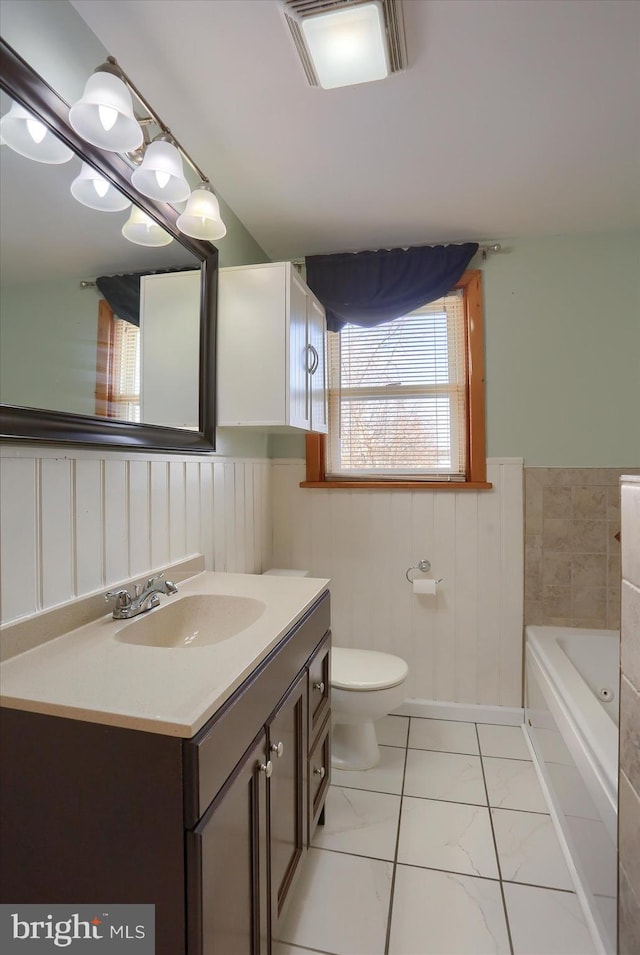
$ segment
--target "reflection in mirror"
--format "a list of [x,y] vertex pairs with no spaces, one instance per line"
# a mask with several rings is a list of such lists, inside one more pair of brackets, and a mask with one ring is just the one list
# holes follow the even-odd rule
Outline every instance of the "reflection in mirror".
[[[162,236],[163,247],[132,244],[121,233],[131,214],[129,199],[71,152],[66,163],[56,165],[36,161],[4,145],[1,168],[2,214],[0,225],[3,253],[0,292],[0,401],[5,404],[198,429],[199,260],[149,217],[150,227]],[[2,113],[7,115],[10,101],[2,95]],[[168,380],[176,397],[175,404],[167,394]],[[88,205],[86,199],[97,205],[103,200],[102,212]],[[75,201],[71,192],[81,192],[84,201]],[[166,271],[152,282],[149,273]],[[63,147],[52,132],[46,138]]]
[[[179,209],[140,194],[132,185],[132,159],[99,149],[81,139],[69,123],[69,105],[8,45],[0,39],[2,116],[9,113],[14,102],[26,147],[19,150],[3,144],[0,168],[3,205],[1,220],[3,255],[0,288],[0,415],[4,439],[201,452],[214,449],[214,355],[217,251],[210,243],[182,234],[176,225]],[[39,139],[63,155],[45,161],[31,152]],[[129,286],[125,302],[107,292],[114,277]]]

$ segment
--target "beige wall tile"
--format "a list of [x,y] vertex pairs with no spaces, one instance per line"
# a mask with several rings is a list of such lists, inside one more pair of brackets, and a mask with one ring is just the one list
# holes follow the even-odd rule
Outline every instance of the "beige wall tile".
[[573,529],[573,522],[568,519],[552,518],[546,519],[543,520],[543,526],[542,543],[543,551],[551,551],[563,553],[570,553],[572,549]]
[[577,519],[604,520],[607,516],[607,497],[606,488],[597,486],[581,486],[571,488],[572,508],[572,518]]
[[620,866],[620,872],[618,910],[619,916],[618,955],[637,955],[640,951],[640,902],[631,887],[624,868]]
[[547,587],[543,589],[543,609],[545,618],[571,618],[572,614],[572,596],[570,587]]
[[604,587],[608,583],[607,568],[607,557],[603,554],[581,554],[572,556],[571,561],[571,583],[574,588],[582,589],[589,587]]
[[640,695],[623,674],[621,681],[620,712],[620,767],[635,790],[640,792]]
[[570,518],[572,506],[572,487],[550,485],[543,488],[543,516],[546,518]]
[[607,592],[605,587],[572,587],[571,612],[571,617],[585,620],[590,619],[601,621],[606,621],[607,609]]
[[622,619],[621,664],[622,671],[633,685],[640,690],[640,588],[635,587],[627,581],[623,581],[621,589]]
[[552,586],[570,586],[572,581],[572,568],[574,557],[570,554],[563,554],[551,553],[544,555],[544,559],[541,558],[542,566],[542,579],[543,585]]
[[619,630],[621,623],[621,603],[620,588],[609,588],[607,591],[607,605],[606,628],[611,629]]
[[584,553],[607,554],[607,525],[605,521],[583,520],[572,520],[570,549],[574,554]]
[[619,814],[620,818],[619,841],[619,853],[620,863],[624,867],[628,880],[636,895],[640,896],[640,797],[631,785],[626,775],[621,772],[619,790]]

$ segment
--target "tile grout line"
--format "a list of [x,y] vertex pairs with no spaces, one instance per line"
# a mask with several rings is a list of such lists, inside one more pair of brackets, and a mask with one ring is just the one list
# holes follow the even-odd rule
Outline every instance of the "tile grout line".
[[479,752],[481,769],[487,802],[488,811],[491,830],[498,871],[500,891],[503,904],[503,908],[511,955],[515,955],[511,931],[504,890],[501,865],[495,833],[488,790],[479,735],[478,725],[476,722],[475,726]]
[[408,754],[408,746],[410,727],[410,717],[407,722],[407,726],[405,742],[405,752],[402,779],[401,783],[400,800],[394,857],[392,865],[392,874],[385,940],[384,955],[389,955],[389,951],[391,928],[397,866],[397,861],[399,846],[400,831],[402,819],[402,812],[404,788]]

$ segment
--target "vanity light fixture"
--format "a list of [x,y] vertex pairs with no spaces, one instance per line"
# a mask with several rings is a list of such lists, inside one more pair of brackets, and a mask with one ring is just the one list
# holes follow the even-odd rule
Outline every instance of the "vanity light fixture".
[[193,190],[188,200],[184,211],[179,215],[176,223],[181,232],[192,237],[212,241],[222,238],[226,233],[226,227],[221,219],[218,200],[215,196],[209,183],[205,182]]
[[135,244],[150,247],[161,247],[169,244],[174,240],[159,224],[140,208],[134,205],[129,218],[122,228],[122,233],[125,238]]
[[73,181],[70,188],[74,198],[87,207],[100,211],[109,211],[114,212],[126,210],[131,204],[129,200],[94,168],[87,163],[83,162],[81,172]]
[[310,85],[330,89],[379,80],[406,67],[406,47],[401,0],[281,0],[284,14]]
[[71,149],[65,145],[39,120],[17,102],[13,102],[9,112],[0,119],[0,133],[3,141],[13,150],[24,157],[40,162],[51,164],[62,164],[68,162],[74,154]]
[[132,173],[131,182],[141,194],[153,199],[173,203],[188,199],[191,189],[185,177],[181,155],[169,134],[165,133],[150,143],[146,148],[141,165]]
[[71,107],[69,114],[69,121],[74,130],[88,142],[108,151],[123,152],[134,150],[143,143],[142,131],[133,111],[132,98],[129,89],[115,60],[110,58],[88,78],[82,98]]

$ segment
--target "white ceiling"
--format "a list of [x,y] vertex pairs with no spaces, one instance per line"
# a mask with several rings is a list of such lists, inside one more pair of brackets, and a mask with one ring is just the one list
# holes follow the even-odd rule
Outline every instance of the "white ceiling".
[[380,82],[328,91],[308,86],[277,0],[71,0],[76,9],[119,62],[263,248],[274,260],[324,252],[457,240],[478,240],[625,229],[640,226],[640,2],[636,0],[404,0],[409,65],[406,70]]

